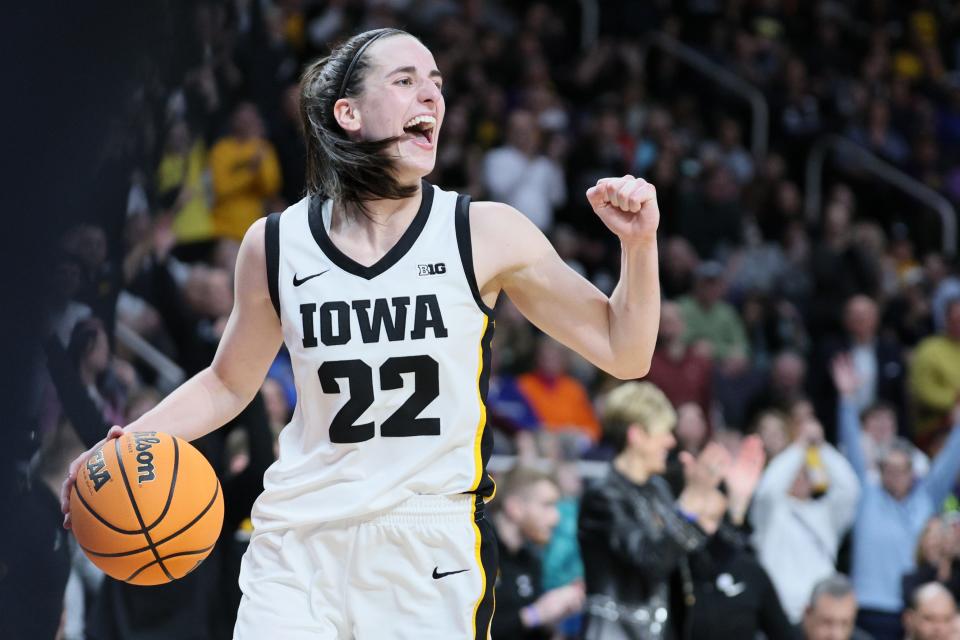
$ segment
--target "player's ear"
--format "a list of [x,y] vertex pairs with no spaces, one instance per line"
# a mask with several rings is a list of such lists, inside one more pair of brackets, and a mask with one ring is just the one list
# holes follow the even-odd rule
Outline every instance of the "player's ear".
[[347,98],[340,98],[334,105],[334,116],[336,121],[347,133],[358,132],[362,124],[362,118],[355,102]]

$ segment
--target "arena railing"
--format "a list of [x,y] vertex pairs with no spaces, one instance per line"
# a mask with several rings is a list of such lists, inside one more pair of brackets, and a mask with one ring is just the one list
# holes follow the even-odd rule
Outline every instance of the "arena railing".
[[954,257],[957,247],[957,213],[952,204],[941,194],[854,142],[837,134],[828,134],[817,139],[808,154],[805,171],[805,206],[807,219],[814,222],[821,213],[824,165],[830,153],[837,153],[847,165],[851,165],[880,179],[936,212],[941,220],[942,243],[941,250],[946,257]]
[[641,69],[645,66],[648,52],[653,47],[670,55],[702,75],[704,79],[722,87],[728,91],[741,97],[749,104],[751,111],[751,153],[757,161],[764,159],[768,148],[769,122],[769,108],[763,93],[747,81],[720,65],[714,62],[693,48],[661,32],[655,32],[641,41]]
[[180,385],[186,378],[185,372],[165,355],[154,347],[135,331],[121,322],[117,322],[115,330],[116,339],[124,346],[135,354],[144,362],[156,371],[158,375],[157,387],[160,392],[164,394],[168,393]]

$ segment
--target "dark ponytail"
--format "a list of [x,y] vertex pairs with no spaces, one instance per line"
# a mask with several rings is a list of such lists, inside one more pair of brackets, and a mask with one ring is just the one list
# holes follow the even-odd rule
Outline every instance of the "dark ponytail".
[[411,35],[404,31],[396,29],[377,29],[356,35],[332,51],[330,55],[311,64],[305,71],[301,79],[300,112],[306,139],[306,183],[308,194],[351,203],[364,210],[364,201],[375,199],[400,199],[413,196],[420,185],[402,185],[396,179],[395,158],[386,152],[401,138],[397,136],[375,141],[351,141],[334,117],[334,105],[339,98],[359,95],[369,65],[365,59],[365,50],[374,40],[397,35]]

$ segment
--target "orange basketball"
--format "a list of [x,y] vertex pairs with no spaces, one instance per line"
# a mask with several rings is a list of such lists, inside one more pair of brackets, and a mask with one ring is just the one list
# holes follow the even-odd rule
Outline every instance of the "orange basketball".
[[194,569],[209,554],[221,532],[224,510],[220,484],[212,467],[198,450],[182,439],[156,432],[128,433],[98,449],[80,469],[70,499],[72,529],[79,544],[91,561],[107,574],[119,580],[138,585],[157,585],[183,577]]

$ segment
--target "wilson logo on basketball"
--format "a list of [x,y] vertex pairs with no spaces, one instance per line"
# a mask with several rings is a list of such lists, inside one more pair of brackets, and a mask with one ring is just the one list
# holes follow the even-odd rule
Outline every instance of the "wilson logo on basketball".
[[111,479],[110,473],[105,468],[105,463],[101,446],[88,461],[86,465],[88,475],[94,486],[94,490],[98,492],[105,483]]
[[136,445],[137,454],[136,459],[138,463],[138,484],[155,480],[155,471],[153,461],[154,456],[150,449],[155,444],[159,444],[160,440],[154,432],[140,432],[134,434]]

